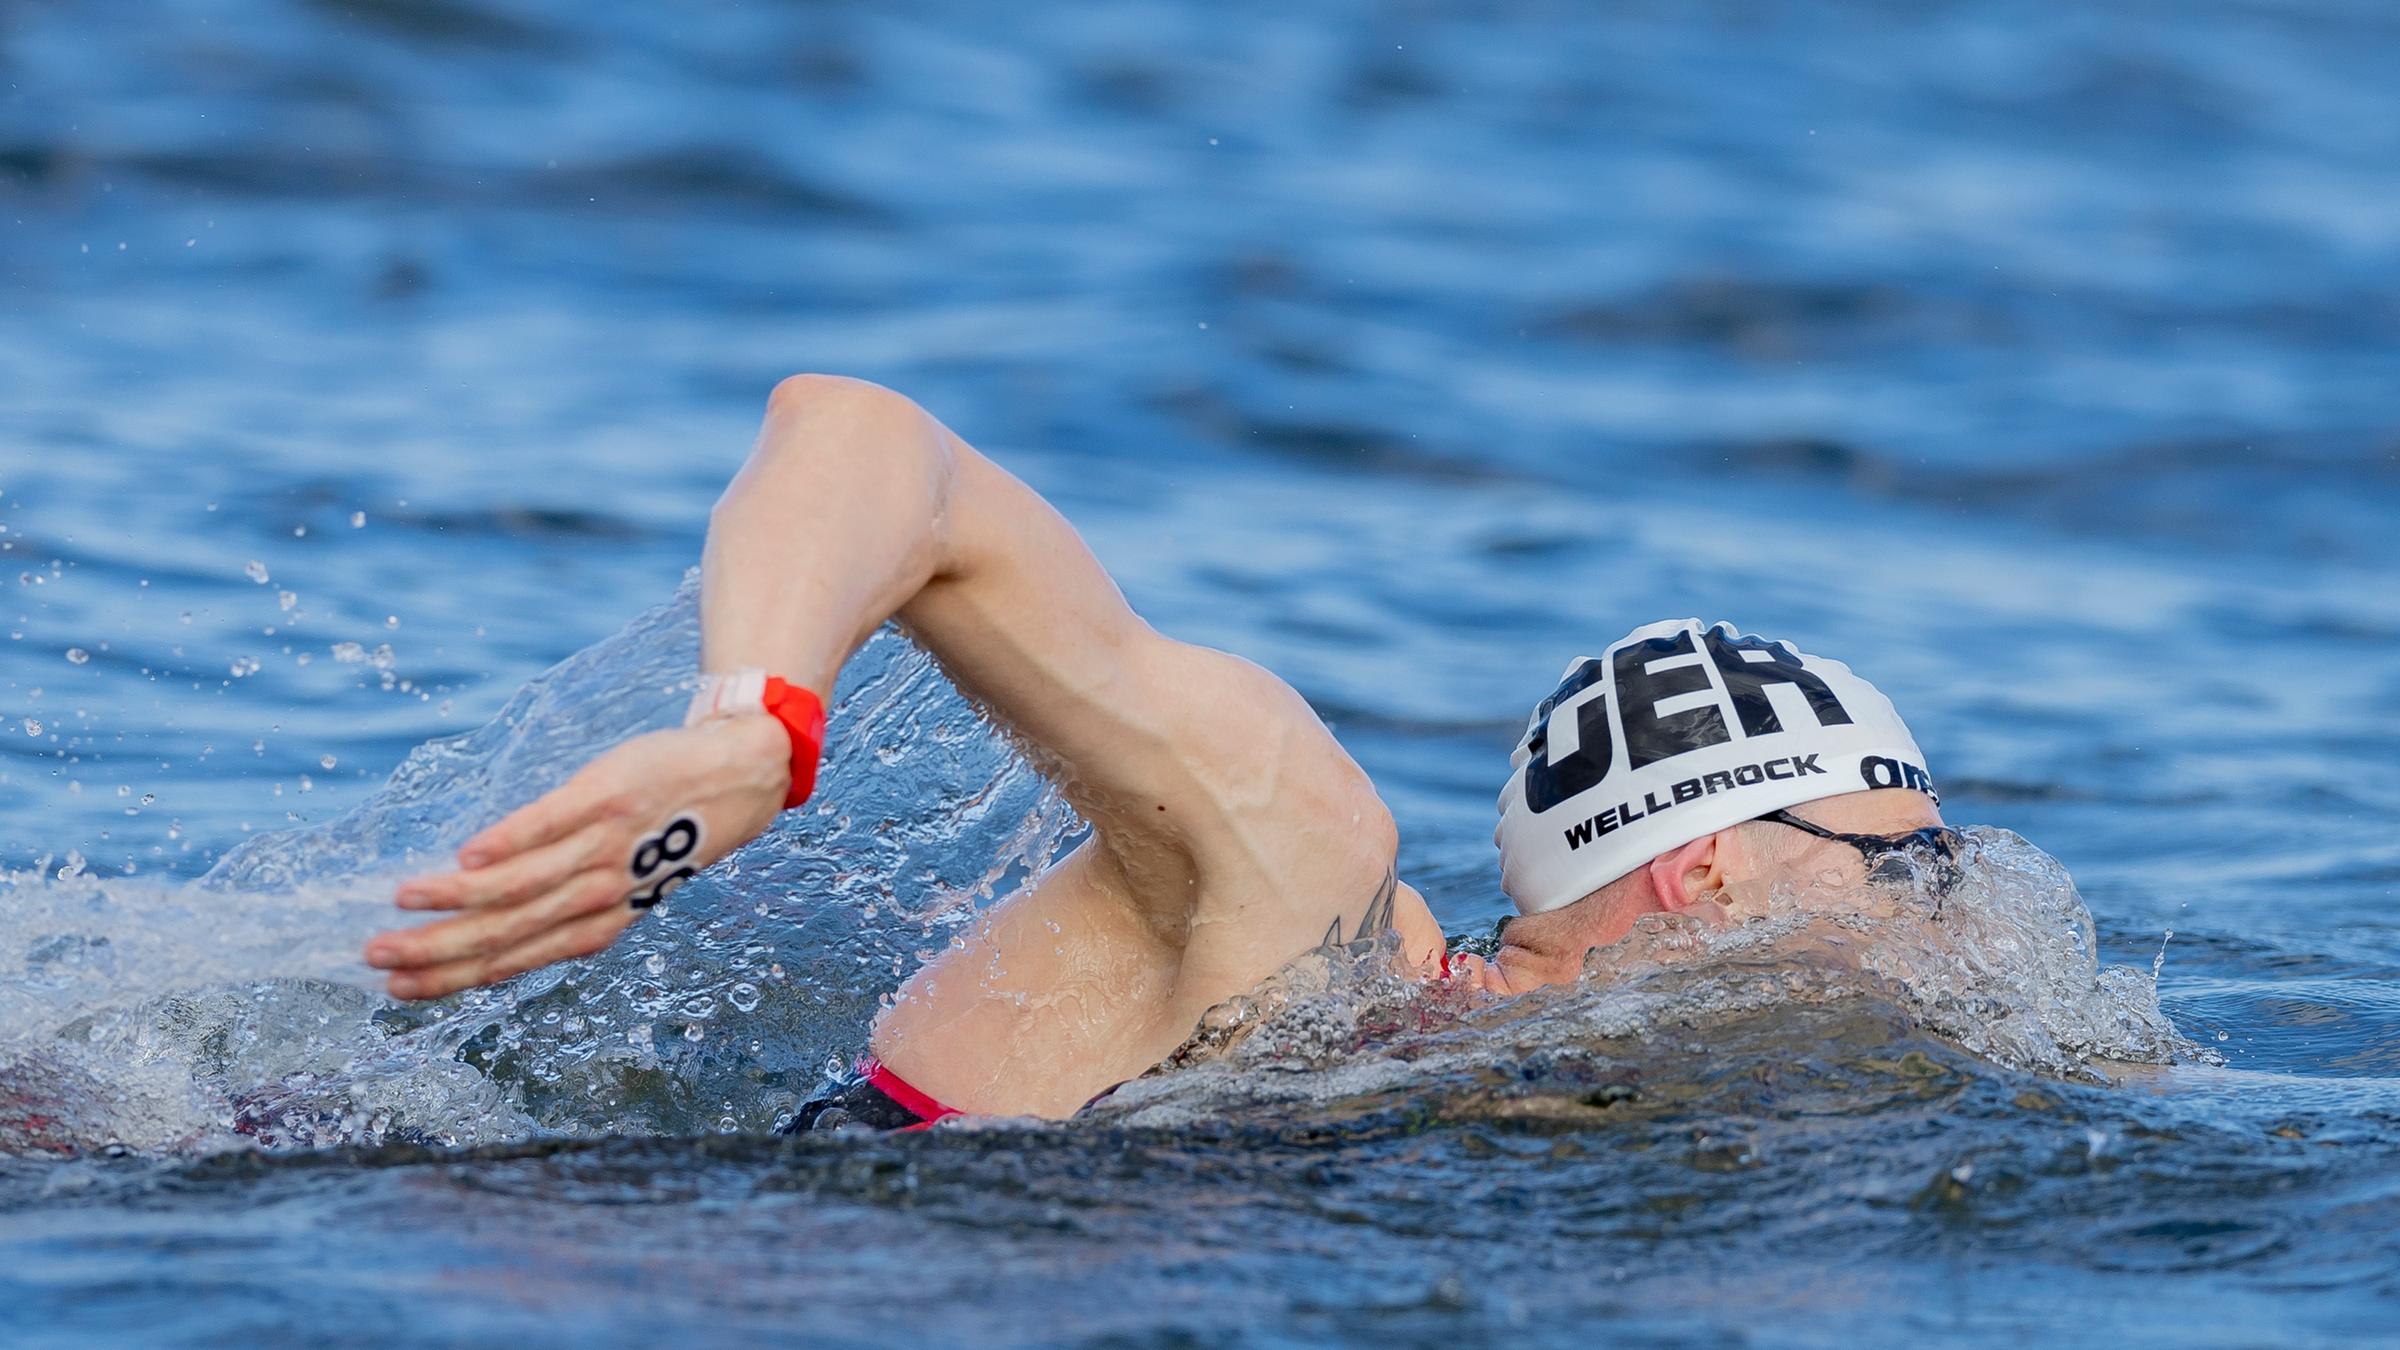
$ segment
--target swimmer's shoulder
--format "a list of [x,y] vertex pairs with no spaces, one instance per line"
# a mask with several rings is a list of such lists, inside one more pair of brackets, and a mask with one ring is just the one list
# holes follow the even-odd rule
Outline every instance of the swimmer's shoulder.
[[1403,881],[1396,886],[1392,923],[1399,940],[1404,967],[1430,978],[1441,970],[1447,943],[1446,935],[1420,893]]
[[1159,713],[1141,726],[1140,748],[1154,795],[1095,805],[1108,816],[1097,823],[1120,838],[1165,837],[1240,890],[1270,878],[1274,887],[1322,896],[1357,923],[1359,906],[1376,895],[1391,876],[1399,838],[1396,820],[1369,777],[1302,695],[1275,673],[1245,657],[1162,638],[1139,668],[1144,700]]

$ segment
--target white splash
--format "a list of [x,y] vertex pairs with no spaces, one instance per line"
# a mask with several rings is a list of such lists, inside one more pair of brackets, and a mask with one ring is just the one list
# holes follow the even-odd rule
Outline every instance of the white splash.
[[918,649],[892,631],[878,635],[844,673],[818,800],[683,889],[600,956],[430,1005],[394,1005],[357,955],[367,936],[413,919],[388,903],[396,880],[445,858],[474,829],[555,784],[610,743],[679,720],[697,658],[697,586],[690,578],[672,601],[529,683],[482,729],[418,747],[371,800],[328,824],[248,840],[194,885],[35,872],[0,879],[11,922],[0,944],[0,1151],[42,1152],[120,1145],[157,1151],[412,1140],[458,1145],[538,1135],[766,1129],[817,1083],[826,1062],[857,1047],[880,996],[948,929],[1027,869],[1042,866],[1076,822],[1057,797]]

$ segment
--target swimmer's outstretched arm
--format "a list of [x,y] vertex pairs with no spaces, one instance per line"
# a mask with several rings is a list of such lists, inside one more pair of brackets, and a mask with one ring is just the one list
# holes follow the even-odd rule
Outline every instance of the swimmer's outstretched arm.
[[[1248,989],[1341,923],[1356,927],[1390,874],[1396,830],[1365,777],[1293,690],[1251,662],[1162,638],[1136,616],[1073,530],[1046,502],[900,395],[857,381],[803,375],[777,386],[755,452],[713,513],[703,565],[703,667],[712,672],[760,666],[828,696],[843,661],[883,622],[896,617],[940,659],[950,676],[1029,740],[1096,835],[915,978],[875,1031],[875,1052],[924,1091],[967,1111],[1062,1114],[1171,1050],[1208,1006]],[[641,736],[606,753],[559,788],[467,841],[455,870],[412,880],[399,890],[403,908],[461,911],[444,921],[375,938],[367,952],[397,997],[435,997],[599,950],[635,919],[627,859],[670,820],[689,815],[704,827],[691,864],[704,867],[759,834],[774,817],[789,784],[782,728],[761,713]],[[1411,946],[1439,945],[1439,928],[1404,889],[1400,925]]]

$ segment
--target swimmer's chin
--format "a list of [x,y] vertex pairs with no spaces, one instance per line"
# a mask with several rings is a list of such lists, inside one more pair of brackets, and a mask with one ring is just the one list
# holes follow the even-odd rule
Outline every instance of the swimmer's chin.
[[1571,966],[1522,949],[1503,947],[1500,953],[1489,959],[1470,953],[1455,954],[1451,961],[1451,979],[1457,985],[1494,997],[1513,997],[1554,985],[1573,983],[1583,976],[1580,962]]

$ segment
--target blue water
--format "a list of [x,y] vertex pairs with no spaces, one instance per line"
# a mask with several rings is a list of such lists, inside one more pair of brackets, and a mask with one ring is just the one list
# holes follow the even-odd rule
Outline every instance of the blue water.
[[[2400,1325],[2400,237],[2396,11],[2368,0],[2154,4],[1311,4],[573,6],[536,0],[251,0],[145,7],[105,1],[0,14],[0,905],[0,1333],[12,1342],[627,1342],[1592,1343],[2316,1343],[2387,1340]],[[1873,992],[1630,1023],[1605,988],[1471,1016],[1402,1054],[1297,1017],[1267,1055],[1187,1074],[1116,1117],[882,1140],[768,1138],[924,947],[1070,829],[1035,780],[892,638],[861,660],[823,806],[588,965],[429,1012],[384,1005],[345,962],[393,874],[617,736],[674,714],[691,615],[674,597],[774,379],[799,369],[857,373],[905,389],[1059,503],[1156,625],[1263,661],[1299,686],[1382,786],[1403,827],[1402,871],[1460,933],[1503,913],[1489,831],[1508,744],[1562,662],[1654,617],[1724,617],[1850,660],[1907,710],[1958,819],[2021,833],[2073,872],[2106,962],[2147,978],[2196,1053],[2115,1086],[1972,1053],[1973,1035]]]

